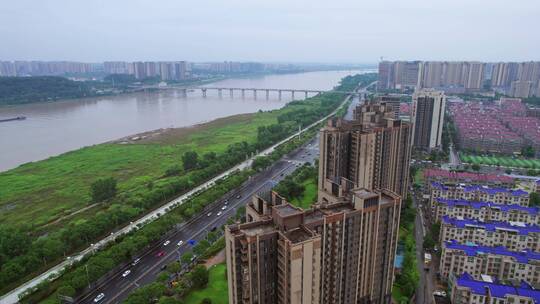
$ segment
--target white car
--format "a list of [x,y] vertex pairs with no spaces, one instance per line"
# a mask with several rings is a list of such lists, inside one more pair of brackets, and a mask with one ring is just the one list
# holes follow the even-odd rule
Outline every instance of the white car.
[[99,295],[94,298],[94,303],[97,303],[101,301],[105,297],[104,293],[100,293]]
[[209,218],[212,214],[212,212],[209,212],[207,215]]
[[163,246],[166,246],[170,244],[170,240],[168,240],[164,242]]
[[135,259],[132,263],[132,267],[133,266],[137,265],[140,261],[140,258]]
[[122,278],[123,276],[124,278],[128,276],[131,272],[131,270],[127,270],[122,274]]
[[179,246],[183,245],[183,241],[181,240],[176,244]]
[[445,297],[446,297],[446,292],[444,291],[434,291],[433,294],[434,296]]
[[217,216],[221,216],[222,214],[222,212],[220,210],[217,214]]
[[220,209],[223,210],[224,210],[228,207],[226,206],[224,206]]

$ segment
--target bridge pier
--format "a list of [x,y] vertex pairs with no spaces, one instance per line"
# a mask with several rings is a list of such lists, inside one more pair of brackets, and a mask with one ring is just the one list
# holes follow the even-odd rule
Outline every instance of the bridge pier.
[[222,89],[218,89],[218,94],[219,98],[222,98]]
[[180,89],[180,93],[181,97],[185,97],[183,98],[187,97],[187,89]]
[[257,99],[257,91],[255,88],[253,91],[253,95],[254,99]]
[[230,90],[230,98],[233,98],[233,91],[235,90],[231,89]]
[[207,96],[207,89],[201,89],[202,93],[202,95],[205,99]]
[[305,95],[305,99],[309,98],[308,97],[308,91],[304,91]]
[[245,89],[241,89],[241,96],[243,100],[245,97]]
[[269,100],[269,91],[267,88],[266,93],[266,100]]
[[278,90],[278,97],[281,102],[282,96],[282,90]]
[[296,91],[292,90],[291,91],[292,100],[296,99],[295,98],[295,92]]

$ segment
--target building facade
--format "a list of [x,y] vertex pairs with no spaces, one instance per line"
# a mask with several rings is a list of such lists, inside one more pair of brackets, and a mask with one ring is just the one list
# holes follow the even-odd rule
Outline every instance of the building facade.
[[502,246],[493,247],[487,246],[481,246],[470,244],[461,244],[453,241],[443,243],[439,269],[442,279],[447,280],[451,274],[458,277],[464,273],[469,273],[474,279],[481,279],[481,275],[489,275],[495,277],[499,280],[510,281],[525,281],[531,284],[540,284],[540,253],[534,252],[527,250],[516,252],[511,251]]
[[446,98],[443,92],[430,89],[422,89],[413,93],[413,103],[412,107],[411,120],[414,124],[413,133],[413,147],[420,149],[429,150],[442,147],[442,133],[444,121]]
[[246,209],[248,223],[227,226],[225,234],[229,293],[229,303],[292,303],[390,303],[393,278],[393,267],[397,243],[400,207],[400,197],[388,191],[376,192],[360,188],[350,189],[350,180],[334,186],[335,191],[326,195],[332,201],[319,202],[310,209],[302,210],[291,205],[274,192],[270,201],[255,196]]
[[495,221],[490,223],[482,222],[476,220],[451,218],[445,215],[441,220],[440,241],[445,242],[454,240],[462,244],[472,243],[484,246],[504,246],[512,251],[520,251],[529,249],[535,252],[540,252],[540,227],[537,225],[529,225],[517,222],[508,223]]
[[323,190],[329,192],[334,182],[343,177],[353,182],[356,186],[368,189],[387,189],[396,193],[402,197],[407,196],[410,155],[411,125],[407,122],[395,118],[394,108],[385,104],[369,103],[357,107],[354,112],[355,121],[330,120],[327,126],[320,131],[320,141],[319,192]]

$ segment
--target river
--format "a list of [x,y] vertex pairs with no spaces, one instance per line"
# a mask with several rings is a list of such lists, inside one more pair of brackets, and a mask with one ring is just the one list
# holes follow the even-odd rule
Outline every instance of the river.
[[[267,101],[264,92],[259,92],[256,100],[251,92],[247,91],[243,99],[237,91],[232,99],[228,91],[224,91],[221,99],[215,90],[209,90],[205,99],[199,91],[188,92],[187,97],[174,90],[168,90],[159,92],[126,94],[122,95],[13,106],[0,107],[0,119],[19,116],[26,116],[27,120],[4,122],[0,123],[0,171],[8,170],[24,163],[40,160],[86,146],[92,145],[159,128],[184,127],[232,115],[280,108],[292,99],[290,93],[284,93],[280,101],[277,92],[273,92]],[[360,71],[323,71],[306,73],[271,75],[227,79],[210,84],[206,86],[328,90],[335,86],[341,78]],[[294,99],[304,99],[304,94],[297,93]]]

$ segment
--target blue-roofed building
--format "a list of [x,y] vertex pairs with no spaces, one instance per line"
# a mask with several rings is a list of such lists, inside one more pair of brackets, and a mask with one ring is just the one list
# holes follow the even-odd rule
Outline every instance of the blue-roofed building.
[[472,242],[479,245],[486,246],[504,246],[511,251],[520,251],[529,249],[535,252],[540,252],[540,226],[536,225],[531,225],[520,222],[511,222],[509,223],[497,221],[489,222],[484,222],[476,220],[452,218],[444,215],[441,219],[440,242],[455,240],[461,243]]
[[440,221],[443,216],[447,216],[455,218],[465,218],[478,220],[486,222],[492,221],[513,222],[522,222],[530,224],[540,225],[540,208],[536,207],[526,207],[515,204],[509,205],[503,205],[492,202],[472,201],[457,199],[435,198],[434,203],[435,217],[437,221]]
[[525,281],[540,287],[540,253],[529,250],[519,251],[511,251],[502,246],[483,246],[470,243],[466,244],[461,244],[453,240],[452,241],[443,243],[441,255],[439,272],[444,280],[448,279],[451,274],[458,276],[464,273],[469,273],[474,279],[480,279],[482,275],[488,275],[493,276],[500,280],[508,280]]
[[477,280],[467,273],[456,278],[451,287],[451,300],[453,304],[482,304],[486,303],[493,304],[540,304],[540,291],[523,282],[518,286],[504,285],[497,280],[486,275],[483,280]]
[[431,182],[431,199],[430,201],[433,212],[435,207],[434,205],[436,198],[465,200],[472,201],[479,201],[490,202],[501,205],[519,205],[525,207],[529,206],[529,192],[521,189],[511,189],[500,187],[492,187],[476,185],[456,184],[445,184],[437,182]]

